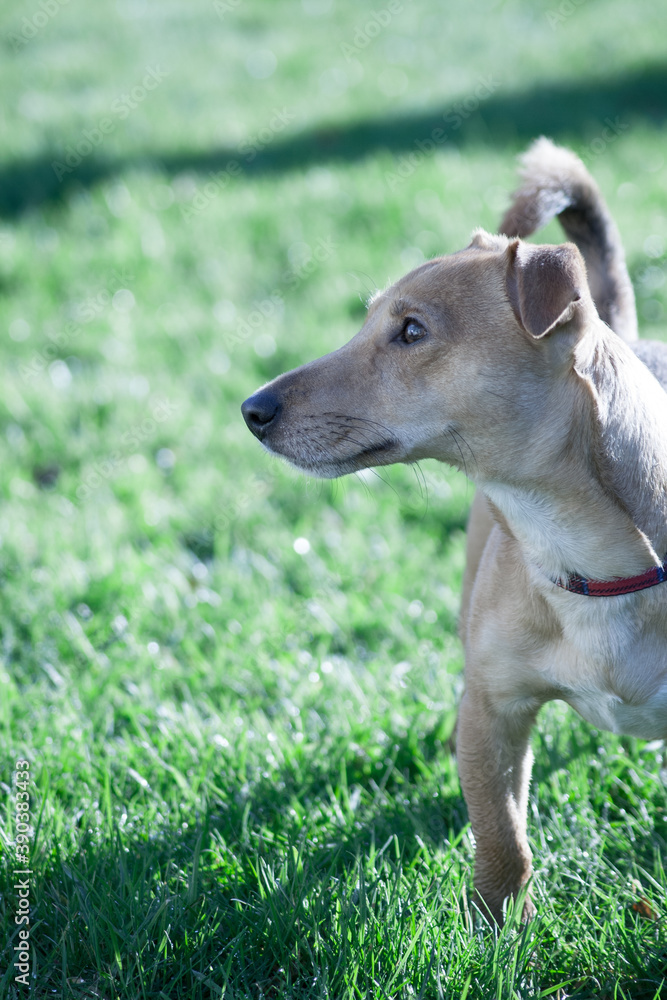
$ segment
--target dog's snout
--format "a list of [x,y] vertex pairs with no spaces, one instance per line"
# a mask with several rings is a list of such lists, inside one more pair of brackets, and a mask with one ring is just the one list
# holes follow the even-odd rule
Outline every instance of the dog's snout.
[[269,390],[264,390],[256,393],[245,401],[241,408],[243,416],[248,427],[255,436],[261,440],[280,412],[281,406],[278,396]]

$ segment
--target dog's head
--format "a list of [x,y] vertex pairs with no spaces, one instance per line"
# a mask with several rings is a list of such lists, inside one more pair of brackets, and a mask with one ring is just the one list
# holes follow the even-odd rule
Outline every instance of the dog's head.
[[475,466],[492,466],[499,449],[519,456],[526,443],[517,429],[517,420],[532,428],[539,424],[554,374],[568,368],[574,346],[595,310],[588,288],[583,260],[574,244],[538,246],[478,231],[466,250],[426,262],[372,300],[363,328],[348,344],[333,353],[276,378],[244,402],[242,412],[250,431],[270,450],[313,475],[331,478],[372,466],[435,457],[475,475]]

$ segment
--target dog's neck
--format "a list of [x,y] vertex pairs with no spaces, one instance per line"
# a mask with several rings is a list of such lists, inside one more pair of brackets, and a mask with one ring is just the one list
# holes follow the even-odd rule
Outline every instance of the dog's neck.
[[570,447],[558,450],[547,478],[508,483],[496,479],[479,484],[502,516],[508,529],[517,539],[529,561],[553,577],[575,574],[602,580],[632,576],[662,562],[667,552],[667,396],[645,367],[621,341],[603,327],[582,341],[574,364],[583,397],[570,431]]

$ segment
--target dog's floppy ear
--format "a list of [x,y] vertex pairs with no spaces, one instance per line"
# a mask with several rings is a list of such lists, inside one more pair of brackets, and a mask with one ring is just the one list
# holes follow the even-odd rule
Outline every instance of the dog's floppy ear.
[[539,339],[576,317],[578,304],[586,293],[587,285],[584,262],[576,246],[571,243],[559,245],[536,245],[525,243],[517,239],[513,241],[508,248],[507,290],[509,299],[518,321],[533,338]]

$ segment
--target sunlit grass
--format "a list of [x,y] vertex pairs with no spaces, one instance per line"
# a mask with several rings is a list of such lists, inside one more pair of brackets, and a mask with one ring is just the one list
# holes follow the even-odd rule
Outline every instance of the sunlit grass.
[[[328,158],[325,141],[316,164],[243,172],[205,193],[208,165],[168,165],[165,154],[235,147],[265,121],[267,107],[297,107],[299,119],[275,143],[313,126],[462,101],[483,72],[505,72],[502,93],[527,90],[547,71],[560,80],[590,79],[590,53],[602,52],[618,72],[658,58],[660,30],[647,31],[636,8],[585,3],[556,31],[541,10],[520,3],[482,4],[484,18],[407,3],[404,19],[358,55],[365,74],[358,85],[339,45],[355,35],[361,15],[353,3],[335,3],[330,23],[295,4],[244,1],[222,20],[210,4],[64,6],[23,50],[0,61],[0,77],[22,94],[4,113],[9,135],[0,166],[8,186],[13,162],[55,156],[154,62],[171,72],[98,153],[107,164],[95,183],[75,183],[61,202],[43,188],[35,206],[0,222],[0,326],[5,332],[0,380],[0,685],[3,961],[0,994],[13,996],[15,761],[31,762],[33,996],[108,998],[310,997],[539,997],[659,997],[666,972],[664,846],[667,817],[661,748],[594,732],[563,706],[549,706],[539,719],[530,820],[539,919],[494,935],[469,912],[473,848],[452,749],[463,659],[455,632],[470,488],[463,477],[430,462],[327,483],[314,482],[272,460],[244,428],[238,406],[262,381],[343,344],[362,323],[367,296],[427,256],[459,249],[478,224],[494,229],[512,186],[522,136],[491,142],[481,120],[394,182],[404,150],[373,147],[364,158]],[[621,229],[637,289],[643,336],[664,336],[667,215],[661,130],[640,116],[591,164]],[[257,48],[275,50],[279,66],[270,81],[253,79],[243,66]],[[2,10],[5,37],[38,9],[17,2]],[[571,142],[582,153],[597,135],[595,118],[572,124]],[[511,81],[498,31],[524,39]],[[388,94],[387,66],[399,68],[410,82],[404,94]],[[322,97],[341,77],[320,75],[340,63],[351,76],[339,96]],[[441,51],[429,40],[448,17]],[[18,174],[37,185],[40,170]]]

